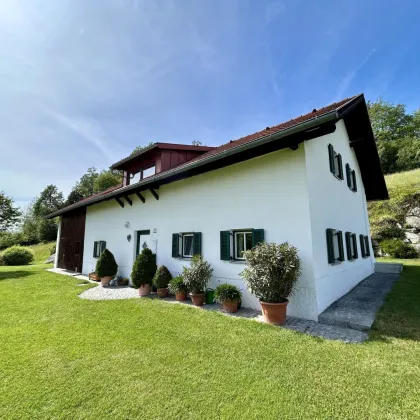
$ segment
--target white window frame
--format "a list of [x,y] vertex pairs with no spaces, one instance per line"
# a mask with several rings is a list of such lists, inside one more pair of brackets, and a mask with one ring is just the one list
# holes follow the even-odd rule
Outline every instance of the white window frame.
[[[238,250],[237,243],[237,238],[239,235],[243,235],[243,239],[244,251],[247,251],[246,244],[246,235],[249,234],[251,235],[251,242],[252,242],[252,230],[245,230],[241,231],[234,231],[233,234],[233,243],[234,241],[233,254],[234,260],[240,261],[244,261],[246,257],[238,257],[237,254],[237,248]],[[252,243],[251,243],[251,248],[249,249],[252,249]]]
[[[180,234],[181,238],[181,247],[182,247],[181,251],[182,258],[191,258],[193,257],[194,249],[194,233],[182,233]],[[191,255],[185,254],[185,245],[184,238],[186,237],[190,237],[192,238],[191,247]]]

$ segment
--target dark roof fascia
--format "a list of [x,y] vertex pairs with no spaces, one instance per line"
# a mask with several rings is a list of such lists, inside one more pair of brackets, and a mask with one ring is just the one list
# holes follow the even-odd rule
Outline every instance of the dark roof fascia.
[[[53,218],[82,206],[87,206],[128,194],[132,194],[136,191],[144,191],[150,188],[157,188],[161,185],[181,179],[186,178],[182,174],[205,165],[212,162],[227,158],[242,152],[282,139],[295,136],[300,133],[309,130],[314,130],[313,134],[299,140],[279,144],[275,150],[283,149],[302,142],[306,139],[314,138],[327,133],[324,132],[317,134],[315,129],[327,123],[334,124],[338,121],[337,111],[334,110],[327,113],[295,125],[289,128],[261,137],[249,142],[241,144],[235,147],[211,155],[206,158],[191,161],[176,167],[157,175],[146,178],[139,182],[119,189],[90,201],[86,200],[78,206],[76,202],[72,208],[59,210],[46,216],[46,218]],[[164,182],[170,178],[176,178],[172,181]]]

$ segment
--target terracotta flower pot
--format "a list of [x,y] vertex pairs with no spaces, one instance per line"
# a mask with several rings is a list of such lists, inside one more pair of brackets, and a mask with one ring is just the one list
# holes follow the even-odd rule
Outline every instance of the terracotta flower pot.
[[160,298],[164,298],[168,296],[168,289],[166,288],[157,288],[157,296]]
[[151,285],[149,284],[143,284],[145,285],[141,285],[138,289],[139,296],[146,296],[150,295],[151,291]]
[[191,298],[194,306],[203,306],[205,298],[205,293],[190,293]]
[[182,292],[180,293],[176,293],[175,295],[176,301],[186,301],[187,299],[187,292]]
[[260,301],[261,306],[264,319],[265,322],[272,324],[279,325],[283,325],[286,320],[286,313],[288,301],[287,299],[286,302],[278,303],[269,303]]
[[230,300],[225,300],[227,301],[223,301],[222,306],[224,311],[230,313],[236,313],[238,310],[238,301]]
[[114,276],[105,276],[100,279],[102,287],[103,286],[108,286],[113,277]]

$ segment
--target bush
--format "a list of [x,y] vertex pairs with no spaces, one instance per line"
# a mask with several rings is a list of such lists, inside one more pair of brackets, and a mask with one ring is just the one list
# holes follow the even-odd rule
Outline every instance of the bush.
[[0,266],[4,265],[4,263],[2,255],[0,253]]
[[261,301],[269,303],[278,303],[285,302],[292,293],[296,282],[300,274],[300,261],[297,248],[293,247],[286,242],[279,245],[272,243],[260,243],[254,248],[243,253],[245,257],[248,265],[241,274],[251,292],[255,294]]
[[12,266],[27,265],[32,262],[34,258],[34,254],[32,250],[28,248],[20,246],[13,246],[5,250],[3,254],[3,259],[4,265]]
[[138,288],[146,284],[152,284],[152,281],[157,268],[156,261],[156,255],[148,248],[144,248],[140,254],[137,257],[134,263],[131,275],[131,279],[134,287]]
[[371,223],[371,234],[373,239],[379,242],[388,239],[405,239],[405,234],[404,230],[400,227],[398,222],[395,218],[391,217],[384,217],[377,220],[373,220]]
[[174,294],[178,294],[187,293],[188,289],[184,282],[182,277],[180,276],[174,278],[168,283],[169,292]]
[[390,240],[385,240],[380,243],[380,246],[385,253],[390,256],[394,258],[409,259],[417,258],[419,255],[418,251],[410,244],[398,239],[388,239]]
[[240,302],[242,299],[242,294],[240,290],[236,286],[229,284],[220,284],[215,290],[215,298],[218,302],[222,303],[226,301],[233,301]]
[[157,269],[153,279],[153,285],[157,288],[167,288],[169,283],[172,278],[172,276],[166,266],[162,265]]
[[100,278],[107,277],[114,277],[117,273],[118,269],[118,265],[112,253],[106,248],[101,254],[97,262],[96,267],[96,272]]
[[54,255],[56,252],[56,244],[52,245],[49,251],[50,253],[50,255]]
[[211,278],[213,270],[208,262],[203,259],[201,255],[197,254],[191,260],[190,267],[184,267],[182,276],[185,284],[190,292],[195,294],[204,293],[208,283]]

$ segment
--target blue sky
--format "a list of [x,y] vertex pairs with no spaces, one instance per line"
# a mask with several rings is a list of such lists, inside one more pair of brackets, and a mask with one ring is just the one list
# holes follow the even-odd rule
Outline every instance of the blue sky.
[[198,139],[207,145],[218,145],[283,121],[342,98],[362,92],[372,101],[381,95],[387,100],[406,104],[410,111],[420,107],[420,47],[419,4],[415,1],[384,1],[214,0],[210,1],[176,0],[64,0],[56,1],[24,0],[18,1],[0,0],[0,189],[13,197],[19,205],[25,205],[48,184],[54,183],[66,194],[90,165],[102,170],[130,153],[135,146],[155,141],[188,143]]

